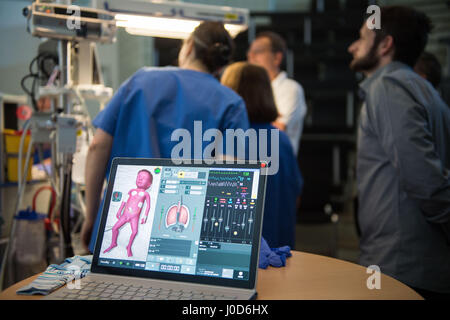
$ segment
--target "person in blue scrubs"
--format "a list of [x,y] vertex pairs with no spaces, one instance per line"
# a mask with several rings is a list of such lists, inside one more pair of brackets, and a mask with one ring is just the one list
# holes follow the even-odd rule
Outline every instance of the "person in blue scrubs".
[[[295,243],[295,232],[297,205],[297,200],[301,193],[303,186],[303,179],[296,160],[291,143],[287,135],[270,124],[277,119],[278,113],[274,100],[270,82],[267,72],[261,67],[244,62],[236,62],[227,67],[221,79],[221,83],[235,90],[244,99],[247,110],[251,128],[255,129],[257,134],[261,128],[267,130],[267,149],[273,159],[274,155],[269,150],[276,150],[271,144],[270,134],[271,130],[277,130],[279,134],[278,146],[279,150],[278,160],[280,168],[276,174],[268,176],[267,183],[262,235],[266,240],[270,247],[279,247],[287,245],[294,249]],[[266,160],[259,157],[259,150],[262,136],[258,135],[258,160]]]
[[[194,121],[201,121],[202,133],[211,128],[218,129],[223,133],[227,129],[248,129],[249,125],[246,109],[242,98],[230,89],[222,85],[215,77],[230,60],[233,48],[233,40],[220,22],[203,22],[193,32],[188,39],[184,41],[178,57],[180,67],[142,68],[122,84],[105,109],[101,111],[93,121],[96,131],[93,141],[90,146],[86,161],[86,199],[87,215],[82,227],[81,238],[85,249],[93,252],[101,214],[100,201],[104,179],[108,177],[112,159],[116,157],[171,158],[173,149],[181,140],[172,141],[172,133],[177,129],[186,129],[191,135],[191,146],[194,151]],[[178,158],[194,158],[195,154],[183,154],[189,150],[183,150]],[[201,142],[203,148],[209,143]]]

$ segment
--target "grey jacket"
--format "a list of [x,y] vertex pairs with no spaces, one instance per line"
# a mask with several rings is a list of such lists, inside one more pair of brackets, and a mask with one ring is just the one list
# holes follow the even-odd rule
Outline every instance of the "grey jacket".
[[358,215],[361,232],[360,248],[361,252],[360,263],[365,266],[378,265],[383,273],[391,276],[408,285],[432,291],[450,293],[450,110],[430,83],[419,76],[408,66],[399,62],[393,62],[381,68],[360,84],[365,100],[359,119],[357,165],[357,175],[359,198],[359,210]]

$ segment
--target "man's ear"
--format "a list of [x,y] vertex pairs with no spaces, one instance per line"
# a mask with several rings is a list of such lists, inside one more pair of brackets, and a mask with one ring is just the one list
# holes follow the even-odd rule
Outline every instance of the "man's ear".
[[280,67],[283,60],[283,53],[281,52],[277,52],[274,54],[275,58],[274,61],[277,66]]
[[378,49],[381,56],[384,56],[393,54],[395,49],[393,36],[392,38],[391,34],[384,37],[384,38],[380,43]]

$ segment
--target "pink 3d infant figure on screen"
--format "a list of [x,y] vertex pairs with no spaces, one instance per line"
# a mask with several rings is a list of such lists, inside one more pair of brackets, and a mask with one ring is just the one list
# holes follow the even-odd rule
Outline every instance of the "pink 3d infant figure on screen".
[[127,202],[123,201],[116,215],[119,220],[115,224],[112,229],[112,241],[110,247],[105,250],[104,253],[108,252],[112,249],[117,246],[117,241],[119,230],[125,223],[130,222],[132,232],[128,243],[127,250],[128,257],[132,257],[131,247],[138,231],[138,226],[140,214],[144,205],[145,201],[147,201],[147,206],[144,219],[143,217],[140,224],[146,224],[147,219],[150,208],[150,195],[146,190],[152,185],[153,177],[149,171],[145,170],[140,170],[137,175],[136,184],[137,188],[129,190],[128,194],[129,196]]

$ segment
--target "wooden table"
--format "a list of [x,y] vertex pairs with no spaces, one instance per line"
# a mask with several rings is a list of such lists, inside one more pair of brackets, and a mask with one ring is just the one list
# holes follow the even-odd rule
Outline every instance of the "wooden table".
[[369,299],[396,300],[424,300],[421,296],[404,284],[386,275],[381,274],[381,289],[367,289],[367,279],[373,274],[368,274],[366,268],[350,262],[308,253],[293,251],[293,256],[287,259],[287,265],[283,268],[269,268],[265,270],[258,269],[258,280],[257,285],[258,299],[269,300],[289,300],[293,299],[300,300],[306,299],[311,300],[365,300]]
[[[301,299],[324,300],[351,300],[355,299],[364,300],[368,299],[399,300],[422,300],[423,298],[412,289],[391,277],[381,274],[381,288],[369,290],[367,286],[367,280],[372,274],[367,273],[366,268],[349,262],[318,255],[301,252],[293,251],[293,256],[287,259],[287,267],[279,268],[270,267],[266,270],[258,269],[257,290],[259,300],[294,300]],[[15,294],[16,290],[34,280],[39,275],[35,275],[14,285],[0,293],[0,300],[15,300],[19,299],[30,300],[39,299],[43,296],[20,296]]]

